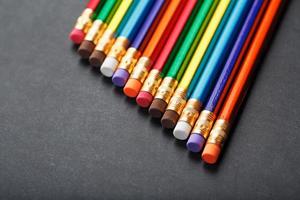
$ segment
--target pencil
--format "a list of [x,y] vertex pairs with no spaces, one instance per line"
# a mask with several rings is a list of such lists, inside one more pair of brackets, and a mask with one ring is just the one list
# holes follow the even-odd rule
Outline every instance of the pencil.
[[152,5],[153,1],[151,0],[145,0],[141,1],[137,1],[137,4],[134,9],[131,15],[125,24],[121,31],[119,35],[104,61],[100,69],[103,75],[107,77],[111,77],[116,69],[121,59],[124,55],[126,52],[128,47],[135,36],[142,22],[148,13]]
[[216,45],[205,66],[202,73],[192,94],[185,106],[182,112],[173,132],[174,137],[180,140],[186,140],[198,117],[202,107],[210,93],[211,89],[214,85],[219,72],[223,68],[223,63],[226,59],[233,45],[235,38],[238,33],[248,11],[253,1],[237,1],[224,28]]
[[123,89],[124,94],[129,97],[136,97],[151,68],[157,57],[160,53],[163,48],[167,38],[176,22],[176,21],[180,14],[182,9],[187,2],[186,0],[176,1],[171,1],[155,31],[148,44],[144,51],[142,56],[137,63],[129,79]]
[[[136,99],[137,104],[142,107],[148,107],[151,103],[156,92],[156,90],[160,84],[162,79],[161,72],[162,72],[164,68],[168,67],[168,65],[165,65],[168,59],[169,55],[170,55],[175,44],[179,42],[178,39],[186,24],[189,18],[192,20],[192,17],[190,17],[195,6],[196,6],[197,0],[189,0],[189,3],[186,4],[182,11],[180,16],[177,21],[175,25],[164,46],[164,48],[158,57],[143,85]],[[201,1],[198,1],[198,5],[201,5]]]
[[121,2],[121,0],[109,0],[107,1],[106,1],[92,25],[81,44],[78,50],[79,55],[83,58],[85,59],[89,58],[100,38],[104,32],[107,27],[107,26]]
[[115,40],[117,30],[131,5],[133,1],[134,0],[122,0],[122,2],[121,3],[110,22],[107,28],[100,39],[89,59],[91,65],[95,67],[100,67],[104,60],[108,52],[113,44]]
[[255,0],[251,8],[243,26],[232,49],[219,78],[207,102],[203,111],[201,111],[200,115],[192,131],[192,133],[186,145],[188,150],[194,152],[199,152],[201,151],[210,132],[220,108],[224,100],[225,96],[228,91],[233,79],[235,76],[240,66],[242,60],[244,56],[257,27],[262,17],[268,2],[263,0]]
[[212,39],[227,9],[230,4],[230,0],[221,0],[217,7],[207,28],[197,47],[191,60],[177,88],[173,95],[161,120],[162,126],[165,128],[174,128],[179,117],[184,107],[186,100],[186,92],[193,77]]
[[131,46],[121,60],[112,78],[113,84],[118,87],[123,87],[126,83],[133,69],[146,45],[149,41],[161,18],[170,0],[164,1],[166,0],[156,0],[144,22],[133,41]]
[[282,2],[281,0],[271,0],[264,16],[252,41],[241,67],[224,103],[220,112],[217,120],[213,127],[203,151],[202,156],[203,161],[210,164],[215,164],[221,152],[222,147],[227,137],[229,132],[230,126],[238,110],[250,84],[249,83],[251,75],[254,69],[255,63],[261,52],[263,46],[265,42],[270,29],[272,25],[275,21],[276,16]]
[[152,117],[156,118],[160,118],[163,114],[173,94],[173,93],[182,77],[189,62],[194,53],[199,42],[219,2],[219,0],[205,0],[202,5],[195,18],[189,30],[187,35],[184,40],[180,46],[177,54],[171,64],[170,68],[167,73],[161,84],[157,90],[154,99],[149,108],[149,113]]
[[85,35],[91,26],[92,24],[92,19],[94,14],[96,10],[98,5],[100,4],[100,0],[90,0],[86,7],[82,13],[78,18],[76,23],[73,29],[70,33],[69,36],[70,40],[74,42],[76,44],[80,44],[83,40],[85,36]]

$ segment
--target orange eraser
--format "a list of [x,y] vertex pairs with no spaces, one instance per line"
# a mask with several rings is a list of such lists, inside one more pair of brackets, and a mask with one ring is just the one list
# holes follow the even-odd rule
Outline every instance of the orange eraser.
[[133,98],[137,96],[142,86],[142,83],[139,81],[135,79],[129,79],[123,89],[123,93],[124,92],[126,96],[131,97]]
[[202,158],[204,162],[211,164],[215,164],[218,159],[219,156],[221,151],[221,147],[220,146],[215,144],[207,143],[204,148],[202,155]]

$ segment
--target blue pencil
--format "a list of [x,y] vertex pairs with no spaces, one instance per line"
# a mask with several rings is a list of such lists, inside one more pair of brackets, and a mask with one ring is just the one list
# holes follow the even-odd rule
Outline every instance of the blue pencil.
[[244,51],[250,43],[251,36],[254,32],[258,23],[257,23],[255,27],[255,21],[259,19],[259,12],[262,13],[268,2],[263,0],[255,0],[251,8],[243,26],[240,32],[229,56],[226,62],[219,78],[214,88],[204,109],[201,113],[192,131],[192,133],[187,143],[187,147],[189,151],[195,152],[199,152],[201,151],[210,132],[214,123],[216,117],[222,104],[226,94],[233,79],[240,66],[241,59],[246,51]]
[[116,69],[121,59],[125,54],[127,49],[137,33],[143,21],[149,12],[152,5],[153,5],[153,1],[151,0],[136,0],[133,5],[132,8],[133,10],[130,16],[126,19],[126,16],[123,20],[127,23],[122,23],[118,30],[117,29],[118,37],[116,41],[109,52],[100,69],[103,75],[107,77],[111,77]]
[[204,104],[212,88],[219,73],[223,66],[223,62],[225,61],[243,22],[246,15],[253,1],[237,1],[228,20],[216,45],[205,67],[201,76],[197,83],[196,87],[193,92],[184,109],[174,130],[173,134],[177,139],[184,140],[188,138],[189,134],[195,123],[200,111],[200,107]]

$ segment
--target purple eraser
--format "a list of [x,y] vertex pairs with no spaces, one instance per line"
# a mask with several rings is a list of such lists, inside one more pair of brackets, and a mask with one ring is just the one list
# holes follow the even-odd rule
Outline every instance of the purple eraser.
[[117,69],[114,74],[112,78],[112,81],[114,85],[120,87],[124,87],[129,77],[129,74],[127,70],[123,69]]
[[186,145],[188,150],[192,152],[195,152],[196,153],[201,151],[205,143],[205,140],[202,135],[196,134],[191,134],[191,135]]

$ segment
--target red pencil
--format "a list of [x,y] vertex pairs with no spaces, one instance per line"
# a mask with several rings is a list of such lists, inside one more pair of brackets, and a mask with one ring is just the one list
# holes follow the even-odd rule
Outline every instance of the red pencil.
[[85,36],[92,24],[92,17],[98,6],[100,2],[100,0],[90,0],[86,6],[86,7],[82,13],[78,18],[76,23],[75,26],[71,32],[69,36],[70,40],[74,42],[75,44],[79,44],[83,41]]
[[195,6],[196,6],[197,0],[189,0],[189,1],[185,6],[182,11],[180,16],[176,22],[176,23],[167,41],[166,42],[162,51],[158,57],[153,67],[143,85],[143,86],[136,99],[137,104],[142,107],[148,107],[152,101],[157,89],[159,86],[162,80],[161,73],[169,56],[178,39],[188,20]]

